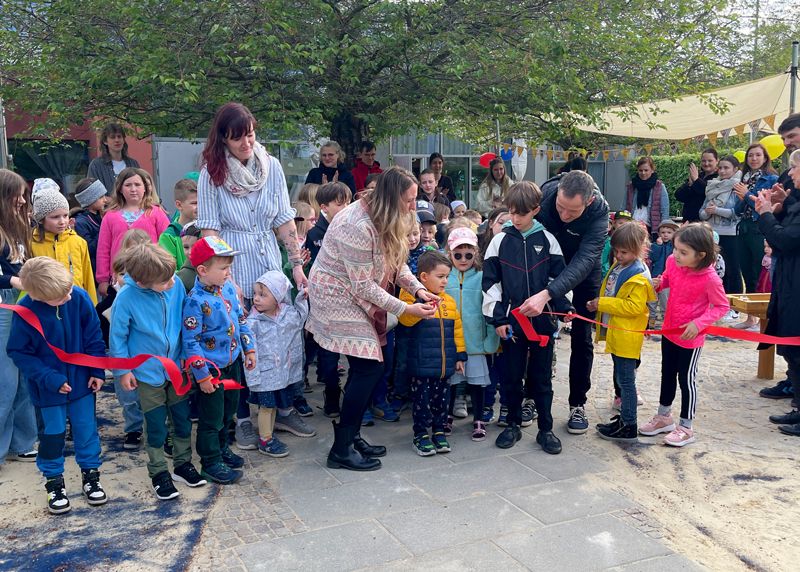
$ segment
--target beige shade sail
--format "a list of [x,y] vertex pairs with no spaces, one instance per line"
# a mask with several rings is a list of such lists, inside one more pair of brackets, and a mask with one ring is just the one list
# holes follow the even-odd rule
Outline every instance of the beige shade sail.
[[[729,135],[762,131],[771,132],[788,116],[790,107],[790,74],[782,74],[710,91],[702,94],[686,96],[675,101],[662,100],[634,105],[637,115],[623,119],[619,113],[629,114],[629,109],[624,107],[611,107],[601,114],[605,127],[596,127],[588,125],[578,125],[579,130],[626,137],[673,140],[684,140],[705,135],[714,138],[728,130]],[[722,101],[728,108],[720,114],[712,110],[708,102]]]

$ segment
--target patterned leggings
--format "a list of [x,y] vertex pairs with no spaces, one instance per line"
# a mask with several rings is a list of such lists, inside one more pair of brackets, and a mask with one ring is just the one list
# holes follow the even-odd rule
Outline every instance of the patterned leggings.
[[413,378],[411,382],[412,414],[414,435],[427,434],[431,427],[433,433],[442,432],[446,423],[449,397],[449,385],[447,380],[435,378]]

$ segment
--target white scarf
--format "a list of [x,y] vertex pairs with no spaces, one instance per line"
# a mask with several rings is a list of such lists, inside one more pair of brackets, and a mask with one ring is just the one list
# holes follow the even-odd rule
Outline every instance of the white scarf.
[[241,197],[261,190],[264,186],[269,174],[269,155],[263,146],[256,141],[253,148],[253,155],[248,161],[246,165],[230,153],[226,147],[225,151],[227,166],[227,175],[223,187],[234,196]]

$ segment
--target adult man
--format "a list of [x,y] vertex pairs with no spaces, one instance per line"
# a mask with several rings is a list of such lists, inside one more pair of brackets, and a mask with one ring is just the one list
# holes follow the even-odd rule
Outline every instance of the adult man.
[[[548,301],[573,291],[572,303],[578,313],[587,317],[593,317],[586,307],[587,302],[598,296],[601,280],[601,255],[608,228],[608,205],[589,174],[579,170],[574,170],[542,185],[543,197],[541,211],[536,217],[559,242],[567,265],[564,271],[543,290],[526,300],[520,308],[521,312],[527,316],[535,316],[546,310]],[[585,411],[585,405],[591,384],[591,373],[593,362],[593,347],[591,327],[586,321],[575,320],[572,326],[569,377],[570,393],[569,397],[570,413],[567,428],[570,433],[581,434],[586,432],[589,426]]]
[[355,161],[355,165],[351,172],[355,180],[356,191],[360,192],[365,188],[368,175],[382,172],[379,162],[375,161],[376,151],[376,146],[372,141],[363,140],[359,147],[360,152]]
[[[782,138],[788,155],[800,147],[800,113],[795,113],[787,117],[779,126],[778,131]],[[764,388],[759,392],[762,397],[774,399],[789,398],[800,399],[800,396],[795,396],[792,387],[791,381],[787,378],[779,382],[773,387]],[[780,176],[778,182],[773,188],[772,198],[773,202],[782,202],[787,199],[787,192],[795,189],[787,168]],[[791,193],[788,200],[796,201],[795,193]],[[776,208],[776,215],[779,220],[783,217]]]

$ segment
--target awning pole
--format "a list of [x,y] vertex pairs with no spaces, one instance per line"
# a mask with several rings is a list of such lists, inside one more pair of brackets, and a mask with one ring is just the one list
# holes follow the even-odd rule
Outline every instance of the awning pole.
[[794,113],[796,109],[796,99],[798,75],[798,57],[800,50],[800,42],[796,41],[792,41],[792,63],[790,73],[790,113]]

